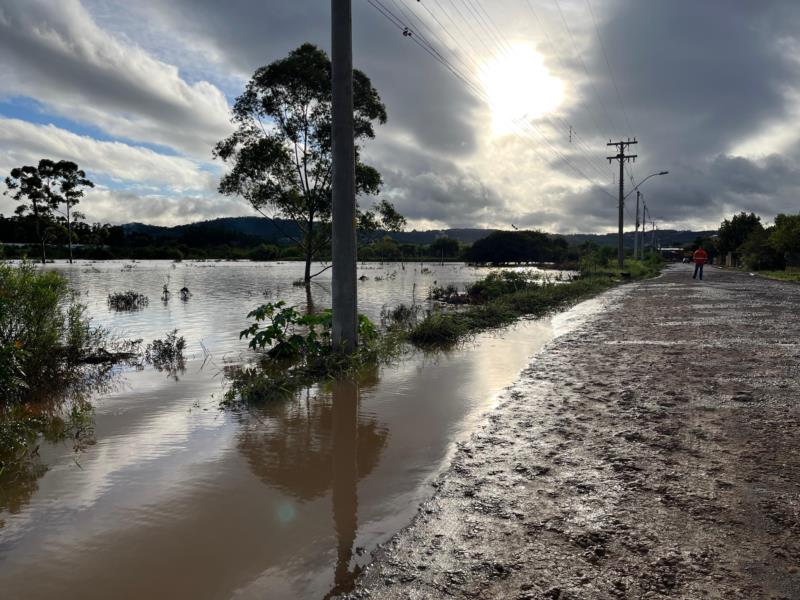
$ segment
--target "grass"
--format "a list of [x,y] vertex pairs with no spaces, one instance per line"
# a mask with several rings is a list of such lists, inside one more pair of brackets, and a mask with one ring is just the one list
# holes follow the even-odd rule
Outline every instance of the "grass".
[[756,274],[763,277],[784,281],[800,283],[800,271],[756,271]]
[[427,349],[435,349],[451,347],[472,334],[506,325],[523,316],[541,317],[552,311],[577,302],[597,294],[625,281],[655,276],[660,271],[660,264],[655,262],[628,261],[626,271],[609,268],[600,268],[567,282],[551,281],[531,281],[510,272],[493,274],[471,286],[467,293],[474,303],[463,309],[434,311],[423,320],[412,327],[408,333],[408,340],[415,345]]

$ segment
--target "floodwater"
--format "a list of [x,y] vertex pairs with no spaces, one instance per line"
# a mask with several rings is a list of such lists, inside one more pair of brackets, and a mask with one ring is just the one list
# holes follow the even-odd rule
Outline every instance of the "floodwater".
[[[95,398],[95,444],[76,453],[71,444],[43,445],[39,453],[48,467],[31,496],[19,499],[14,513],[0,506],[0,595],[4,598],[270,598],[322,598],[347,590],[375,547],[412,520],[419,502],[431,494],[431,482],[446,465],[458,442],[465,439],[501,389],[511,384],[534,353],[571,323],[571,317],[522,322],[499,333],[482,334],[462,348],[434,355],[415,354],[353,381],[335,382],[292,399],[245,412],[221,411],[218,404],[224,389],[223,366],[247,360],[246,342],[237,338],[249,311],[261,303],[284,298],[291,306],[325,308],[330,302],[329,272],[313,285],[310,299],[304,288],[291,285],[302,273],[301,263],[151,262],[58,264],[52,267],[67,275],[95,320],[121,336],[151,341],[176,327],[187,340],[186,370],[173,377],[153,369],[120,371],[109,390]],[[465,284],[487,273],[461,264],[368,264],[358,270],[370,278],[359,284],[360,311],[378,321],[382,307],[413,302],[425,305],[430,285]],[[115,314],[106,307],[107,293],[129,289],[147,294],[151,302],[143,311]],[[165,282],[174,293],[166,304],[158,298]],[[186,285],[193,296],[181,302],[176,291]]]

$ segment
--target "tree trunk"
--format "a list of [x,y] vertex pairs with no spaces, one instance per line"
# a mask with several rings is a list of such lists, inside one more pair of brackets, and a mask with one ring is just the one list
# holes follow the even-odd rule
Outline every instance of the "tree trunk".
[[41,259],[42,265],[46,263],[45,239],[41,232],[41,228],[38,215],[36,215],[36,229],[37,237],[39,238],[41,246]]
[[308,223],[308,229],[305,238],[305,264],[304,281],[307,285],[311,279],[310,269],[311,271],[311,264],[313,256],[313,217],[310,217]]
[[68,226],[68,236],[69,258],[69,264],[73,264],[72,240],[71,235],[71,226],[70,211],[69,204],[67,204],[66,211],[67,220]]

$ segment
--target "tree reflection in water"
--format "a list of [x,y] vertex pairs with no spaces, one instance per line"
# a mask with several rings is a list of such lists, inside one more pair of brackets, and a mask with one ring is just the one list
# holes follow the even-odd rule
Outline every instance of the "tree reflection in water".
[[387,442],[388,430],[371,415],[359,411],[361,388],[367,388],[377,383],[377,372],[372,372],[367,379],[337,381],[315,394],[310,389],[304,396],[285,403],[279,402],[263,407],[253,419],[243,427],[238,447],[246,458],[252,471],[266,484],[274,486],[299,501],[308,502],[331,492],[335,533],[337,538],[337,559],[334,571],[334,585],[327,597],[348,591],[361,568],[351,568],[357,529],[357,483],[374,469]]

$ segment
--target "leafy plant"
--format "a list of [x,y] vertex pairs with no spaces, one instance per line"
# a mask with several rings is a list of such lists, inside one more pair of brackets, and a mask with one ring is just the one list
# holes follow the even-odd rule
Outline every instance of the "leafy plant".
[[[331,339],[332,313],[328,310],[315,314],[301,314],[294,307],[288,306],[282,301],[262,305],[249,313],[247,318],[255,318],[256,322],[240,333],[240,339],[252,337],[248,345],[254,349],[268,348],[267,355],[273,358],[302,358],[317,357],[330,353],[332,349]],[[365,315],[359,315],[359,338],[367,344],[377,336],[374,326]]]

